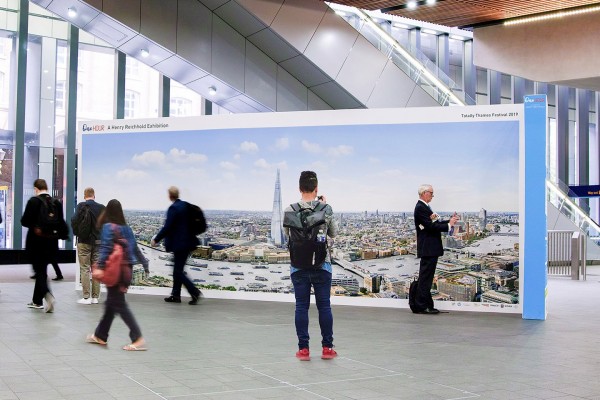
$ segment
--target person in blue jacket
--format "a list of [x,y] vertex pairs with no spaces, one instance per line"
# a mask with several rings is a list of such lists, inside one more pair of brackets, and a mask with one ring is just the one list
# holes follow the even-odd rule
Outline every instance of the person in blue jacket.
[[[111,199],[98,219],[98,225],[101,229],[101,240],[97,265],[94,268],[93,277],[98,280],[102,279],[106,262],[112,251],[116,241],[123,238],[127,246],[124,248],[128,266],[131,270],[134,264],[143,264],[147,262],[139,250],[132,230],[126,223],[121,203],[115,199]],[[121,349],[129,351],[141,351],[147,349],[140,328],[125,299],[125,294],[131,282],[131,274],[121,274],[121,280],[115,285],[107,288],[107,295],[104,313],[94,333],[87,336],[87,342],[102,345],[107,345],[109,333],[115,314],[119,314],[130,330],[129,335],[132,342]]]

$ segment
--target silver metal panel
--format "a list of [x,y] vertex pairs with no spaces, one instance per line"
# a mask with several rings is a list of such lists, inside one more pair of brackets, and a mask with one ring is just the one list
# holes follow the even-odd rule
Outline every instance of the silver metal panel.
[[308,110],[330,110],[333,108],[314,93],[309,89],[308,92]]
[[[292,0],[286,0],[277,15],[270,27],[288,42],[301,52],[305,51],[309,42],[323,19],[328,9],[327,5],[320,1]],[[333,13],[336,18],[348,25],[342,18]]]
[[214,10],[219,7],[229,2],[231,0],[198,0],[202,3],[208,8],[211,10]]
[[121,22],[126,26],[135,31],[140,33],[141,23],[141,0],[129,0],[125,1],[121,0],[102,0],[102,11],[116,20]]
[[85,28],[86,31],[95,36],[115,47],[118,47],[135,37],[138,33],[119,22],[104,14],[99,14],[96,18],[89,23]]
[[234,0],[239,4],[255,16],[266,25],[270,25],[279,11],[281,7],[285,0]]
[[243,91],[244,85],[245,42],[245,40],[241,35],[228,25],[221,19],[215,15],[213,19],[212,63],[211,73],[239,91]]
[[280,112],[283,111],[304,111],[308,109],[307,104],[307,93],[308,89],[299,81],[281,67],[278,68],[277,83],[277,107],[276,111]]
[[51,0],[30,0],[31,2],[36,4],[40,6],[40,7],[47,8],[47,6],[53,1]]
[[290,73],[308,87],[310,87],[324,83],[333,80],[326,75],[318,68],[302,55],[299,55],[295,57],[282,62],[280,64],[284,69]]
[[246,48],[245,77],[245,94],[273,110],[276,110],[277,100],[276,92],[277,90],[277,64],[264,53],[252,44],[247,41]]
[[414,90],[411,94],[409,99],[405,107],[434,107],[438,106],[439,108],[439,103],[427,92],[419,86],[417,85]]
[[[204,77],[188,84],[186,86],[200,94],[209,101],[219,104],[224,101],[233,97],[240,95],[240,91],[235,89],[211,75],[208,75]],[[213,95],[209,94],[209,87],[214,87],[217,92]]]
[[313,87],[311,89],[314,93],[327,103],[334,109],[346,109],[363,108],[365,107],[361,104],[336,83],[334,81]]
[[280,62],[294,57],[300,54],[299,52],[282,39],[275,33],[269,29],[265,29],[248,37],[247,39],[272,58],[276,62]]
[[245,9],[234,1],[231,1],[215,10],[214,12],[236,30],[243,36],[246,37],[263,29],[267,26]]
[[[98,16],[99,11],[85,3],[78,0],[53,0],[47,7],[48,10],[60,16],[65,20],[81,28],[85,27],[88,23]],[[77,11],[77,16],[72,18],[68,16],[68,9],[72,7]]]
[[225,101],[219,104],[221,106],[233,112],[240,113],[270,112],[274,111],[265,106],[248,97],[243,95],[240,95]]
[[386,56],[362,36],[359,36],[340,72],[335,80],[362,103],[366,104],[368,99],[388,60]]
[[166,76],[184,85],[201,78],[209,74],[205,71],[204,71],[175,55],[167,59],[154,65],[154,68]]
[[212,46],[212,12],[196,0],[179,0],[178,7],[177,35],[177,54],[206,71],[210,71],[211,67],[212,56],[211,44]]
[[332,11],[328,10],[305,51],[304,55],[331,77],[336,77],[354,44],[359,34],[358,32]]
[[[118,48],[119,50],[135,58],[141,62],[152,67],[160,62],[165,60],[173,55],[173,53],[155,43],[141,35],[138,35]],[[147,57],[142,57],[142,50],[146,50],[148,53]]]
[[375,84],[374,90],[366,104],[368,108],[406,107],[408,101],[412,92],[416,86],[415,82],[411,79],[391,61],[389,61],[383,71],[383,72]]
[[141,10],[141,28],[140,33],[166,48],[176,52],[177,43],[176,41],[177,21],[177,1],[151,0],[143,0]]

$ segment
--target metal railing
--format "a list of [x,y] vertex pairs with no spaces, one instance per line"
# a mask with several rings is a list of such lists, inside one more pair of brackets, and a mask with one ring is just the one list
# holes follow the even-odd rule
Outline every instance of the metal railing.
[[548,246],[547,269],[549,275],[569,276],[574,280],[578,280],[582,276],[586,281],[586,267],[587,263],[586,252],[586,236],[580,232],[572,231],[550,230],[548,233]]
[[[377,22],[367,13],[362,10],[352,7],[342,7],[345,12],[351,12],[356,18],[342,17],[365,38],[387,56],[397,66],[402,70],[415,82],[435,99],[442,106],[463,105],[475,105],[476,101],[466,94],[459,85],[440,69],[423,53],[417,49],[408,49],[403,46],[384,29],[380,24],[392,24],[388,21]],[[336,10],[342,6],[329,4],[332,9]]]
[[568,196],[569,190],[568,186],[562,182],[555,183],[547,179],[546,181],[547,191],[547,200],[557,208],[561,214],[570,219],[572,223],[576,225],[584,235],[585,235],[598,245],[600,245],[600,225],[589,216],[588,213],[579,206],[576,201]]

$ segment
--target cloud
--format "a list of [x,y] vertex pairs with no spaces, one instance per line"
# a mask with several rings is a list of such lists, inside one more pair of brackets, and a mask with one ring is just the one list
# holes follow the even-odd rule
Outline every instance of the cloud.
[[195,153],[188,153],[184,150],[180,150],[176,148],[174,148],[169,151],[168,155],[169,161],[176,163],[183,163],[190,164],[203,163],[207,161],[207,156],[203,154]]
[[149,177],[149,173],[148,175],[145,171],[143,171],[132,169],[125,169],[117,172],[117,180],[122,181],[127,181],[125,182],[140,180]]
[[275,147],[279,150],[284,150],[288,148],[289,148],[289,139],[287,138],[280,138],[276,140]]
[[265,159],[261,158],[254,162],[254,166],[255,166],[263,170],[283,169],[283,170],[287,169],[287,164],[285,161],[277,163],[273,163],[273,164],[267,162]]
[[353,154],[354,150],[352,146],[344,145],[340,145],[335,147],[329,148],[328,152],[331,156],[336,157],[345,156]]
[[256,167],[264,169],[268,169],[272,166],[264,159],[262,158],[258,160],[253,164],[256,166]]
[[374,164],[378,164],[382,161],[378,158],[374,157],[369,157],[368,160],[370,163]]
[[239,154],[235,154],[233,157],[234,160],[239,160],[241,159],[241,155]]
[[232,171],[239,169],[239,166],[231,162],[227,161],[223,161],[219,163],[220,167],[225,170]]
[[239,150],[243,152],[251,153],[258,152],[259,148],[257,144],[253,142],[245,141],[241,143]]
[[137,165],[145,167],[155,165],[162,164],[166,161],[166,157],[164,153],[157,150],[149,151],[140,154],[136,154],[132,157],[132,161]]
[[321,152],[321,148],[319,144],[315,143],[311,143],[306,140],[303,140],[301,143],[302,148],[308,152],[313,153],[317,153]]

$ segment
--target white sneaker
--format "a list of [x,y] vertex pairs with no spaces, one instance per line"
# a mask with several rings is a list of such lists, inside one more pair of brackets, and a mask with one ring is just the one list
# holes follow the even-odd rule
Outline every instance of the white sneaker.
[[51,313],[54,311],[54,307],[55,299],[53,295],[49,293],[48,292],[45,296],[46,303],[45,308],[45,312],[47,313]]
[[84,304],[88,305],[92,304],[92,299],[88,298],[82,298],[77,301],[78,304]]
[[97,298],[92,298],[91,300],[91,304],[97,304],[99,303],[99,299]]

